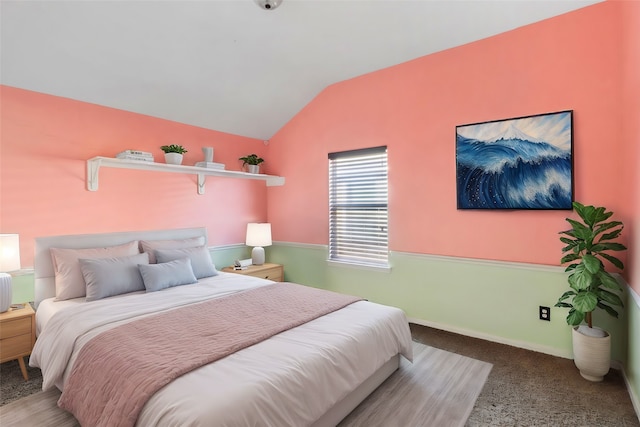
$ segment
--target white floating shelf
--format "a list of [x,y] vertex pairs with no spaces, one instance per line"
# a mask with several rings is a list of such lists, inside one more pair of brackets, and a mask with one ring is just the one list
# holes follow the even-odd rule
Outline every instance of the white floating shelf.
[[229,171],[221,169],[213,169],[193,166],[175,165],[163,163],[150,162],[103,157],[98,156],[91,159],[87,160],[87,189],[90,191],[97,191],[99,171],[101,167],[105,167],[162,172],[167,172],[197,175],[197,186],[198,194],[204,194],[206,176],[216,176],[230,178],[260,180],[265,181],[267,186],[279,186],[284,185],[285,179],[284,177],[261,174],[254,174],[237,171]]

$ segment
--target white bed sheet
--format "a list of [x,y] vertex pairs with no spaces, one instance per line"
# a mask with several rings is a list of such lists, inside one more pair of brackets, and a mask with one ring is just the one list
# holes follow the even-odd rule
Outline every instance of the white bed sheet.
[[[283,426],[287,425],[298,426],[310,425],[392,357],[399,353],[411,360],[412,354],[411,338],[404,313],[399,309],[361,301],[288,331],[182,376],[160,390],[146,403],[137,425],[225,426],[240,425]],[[79,349],[99,333],[135,318],[182,305],[269,284],[273,282],[241,275],[221,273],[196,285],[182,286],[148,294],[139,293],[87,303],[71,302],[58,306],[59,302],[48,303],[39,319],[41,332],[29,363],[43,369],[43,390],[56,386],[62,390]]]

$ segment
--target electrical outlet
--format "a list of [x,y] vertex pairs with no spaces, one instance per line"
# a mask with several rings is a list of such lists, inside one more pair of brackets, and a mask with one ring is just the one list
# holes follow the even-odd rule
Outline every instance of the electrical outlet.
[[539,319],[541,320],[550,321],[550,307],[540,306],[539,307]]

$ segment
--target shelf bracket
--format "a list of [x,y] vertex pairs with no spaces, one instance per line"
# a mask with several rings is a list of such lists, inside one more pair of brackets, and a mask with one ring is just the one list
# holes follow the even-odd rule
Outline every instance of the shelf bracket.
[[98,181],[100,165],[100,159],[91,159],[87,161],[87,191],[98,191],[98,185],[99,181]]
[[200,196],[201,195],[205,194],[205,188],[206,176],[203,174],[198,173],[197,176],[197,192]]

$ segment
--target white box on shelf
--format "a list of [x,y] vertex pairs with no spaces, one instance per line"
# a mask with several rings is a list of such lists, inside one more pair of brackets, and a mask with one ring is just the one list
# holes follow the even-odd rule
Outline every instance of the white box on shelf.
[[201,167],[211,169],[225,169],[225,165],[221,163],[209,162],[198,162],[194,165],[197,167]]

